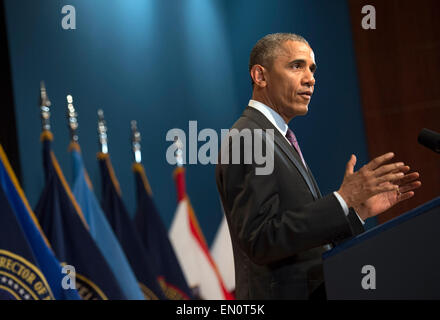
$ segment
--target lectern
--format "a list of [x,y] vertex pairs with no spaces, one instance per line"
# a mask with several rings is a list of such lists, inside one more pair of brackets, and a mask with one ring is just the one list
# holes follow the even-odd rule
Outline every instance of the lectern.
[[381,225],[371,229],[351,239],[346,241],[323,254],[323,259],[326,291],[328,300],[340,299],[440,299],[440,196],[420,206]]

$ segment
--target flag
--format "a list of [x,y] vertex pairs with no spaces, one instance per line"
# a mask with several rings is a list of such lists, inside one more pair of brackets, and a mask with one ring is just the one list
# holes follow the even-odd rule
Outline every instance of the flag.
[[72,191],[84,215],[86,221],[89,227],[89,231],[114,274],[117,281],[126,298],[132,300],[144,300],[144,296],[138,284],[135,276],[120,245],[109,224],[101,207],[92,190],[92,186],[87,174],[81,155],[79,144],[75,142],[71,142],[70,148],[73,161],[73,174],[74,180]]
[[214,239],[214,241],[211,247],[211,254],[218,267],[220,273],[225,284],[226,288],[229,292],[233,292],[235,289],[235,276],[234,261],[232,245],[228,225],[225,216],[223,212],[223,217],[221,223]]
[[213,259],[210,254],[206,241],[203,235],[185,189],[184,167],[177,167],[174,173],[174,177],[177,184],[178,204],[169,233],[170,239],[187,280],[190,287],[198,289],[201,299],[217,300],[232,299],[234,298],[227,290],[217,267]]
[[137,197],[137,208],[135,216],[135,224],[145,247],[152,253],[153,257],[156,257],[160,284],[167,297],[174,300],[190,299],[192,295],[190,288],[189,288],[169,239],[167,230],[163,223],[154,203],[152,197],[152,193],[143,165],[139,163],[133,163],[133,170],[135,174]]
[[0,189],[0,205],[2,209],[0,216],[0,299],[9,300],[50,300],[54,299],[53,295],[44,275],[39,268],[36,260],[11,207],[2,187]]
[[43,160],[45,175],[45,185],[35,210],[44,232],[52,246],[56,255],[61,262],[74,267],[76,276],[76,286],[81,297],[86,300],[126,299],[120,289],[112,272],[99,249],[90,234],[81,209],[75,199],[66,181],[55,156],[51,149],[52,133],[45,130],[40,137],[43,143]]
[[[62,268],[51,249],[49,244],[21,188],[3,149],[0,144],[0,208],[2,208],[0,216],[0,296],[4,298],[9,297],[24,299],[36,296],[43,299],[81,299],[76,289],[62,289],[62,282],[63,277]],[[8,265],[8,259],[15,264],[16,268],[2,268]],[[22,287],[19,282],[13,280],[21,277],[21,283],[26,284],[26,288]],[[12,279],[7,274],[12,271],[16,271]],[[31,282],[27,280],[34,278]]]
[[141,239],[136,230],[125,206],[122,201],[120,188],[108,155],[103,153],[98,153],[98,159],[101,173],[102,191],[102,207],[112,228],[120,243],[128,259],[146,299],[150,300],[167,299],[159,284],[156,262],[150,253],[144,246]]

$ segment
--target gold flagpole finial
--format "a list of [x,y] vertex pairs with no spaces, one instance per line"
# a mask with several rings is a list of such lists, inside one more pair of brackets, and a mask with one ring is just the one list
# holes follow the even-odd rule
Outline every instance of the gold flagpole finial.
[[131,121],[132,141],[132,149],[134,157],[135,162],[137,163],[141,163],[141,143],[140,145],[141,139],[141,135],[137,127],[137,123],[136,119]]
[[71,95],[67,95],[66,100],[67,98],[67,115],[69,131],[70,131],[71,142],[78,142],[78,136],[76,132],[76,131],[78,127],[78,118],[77,120],[78,115],[73,105],[73,98]]
[[48,97],[44,81],[40,81],[40,109],[42,125],[42,130],[45,131],[50,131],[50,109],[51,103]]
[[107,154],[108,153],[107,134],[107,129],[104,117],[104,113],[102,109],[97,110],[98,118],[98,135],[100,147],[103,154]]

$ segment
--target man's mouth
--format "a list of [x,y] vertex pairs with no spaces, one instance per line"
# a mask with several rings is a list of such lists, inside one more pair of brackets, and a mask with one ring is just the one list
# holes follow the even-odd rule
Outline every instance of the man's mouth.
[[304,91],[302,92],[301,92],[296,93],[305,99],[308,100],[310,100],[313,93],[312,91]]

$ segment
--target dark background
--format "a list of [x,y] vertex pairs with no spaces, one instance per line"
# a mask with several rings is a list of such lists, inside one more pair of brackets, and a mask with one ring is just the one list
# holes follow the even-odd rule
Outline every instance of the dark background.
[[[54,138],[54,151],[68,180],[71,176],[71,162],[67,149],[69,141],[66,118],[66,94],[72,94],[79,117],[79,137],[85,163],[99,199],[100,179],[95,155],[98,150],[96,127],[96,109],[103,108],[108,125],[109,149],[127,207],[134,214],[134,181],[131,169],[130,120],[136,119],[142,136],[143,160],[161,216],[169,227],[176,205],[176,194],[172,175],[173,167],[166,162],[165,154],[170,143],[165,140],[167,130],[180,127],[188,134],[188,120],[198,120],[198,130],[229,128],[241,113],[252,94],[247,67],[250,50],[258,39],[272,32],[292,32],[304,35],[314,50],[318,67],[315,92],[307,116],[293,120],[290,124],[295,131],[305,157],[315,175],[324,194],[338,189],[350,154],[356,153],[359,167],[378,155],[391,151],[421,174],[423,186],[413,199],[397,206],[379,218],[380,223],[440,194],[440,166],[438,155],[417,145],[417,134],[423,126],[440,132],[440,101],[437,77],[439,69],[439,2],[425,0],[416,2],[403,0],[367,1],[323,1],[171,0],[154,1],[142,0],[82,0],[60,1],[3,0],[6,21],[2,20],[2,40],[3,60],[2,110],[0,139],[19,177],[32,206],[36,204],[44,183],[39,138],[41,128],[38,101],[40,79],[44,80],[53,106],[51,122]],[[188,192],[208,243],[211,243],[221,219],[221,210],[215,185],[214,165],[186,165]],[[376,30],[363,30],[361,8],[365,3],[376,7]],[[63,30],[61,8],[68,4],[76,8],[76,30]]]
[[[371,157],[393,150],[401,160],[410,165],[412,169],[420,173],[423,186],[417,193],[415,197],[399,205],[378,217],[379,223],[386,221],[439,195],[440,191],[440,156],[416,143],[416,137],[422,128],[429,128],[440,133],[440,85],[438,80],[440,68],[440,2],[433,0],[410,1],[406,0],[388,0],[384,1],[349,1],[350,13],[359,79],[368,149]],[[369,32],[355,26],[361,17],[361,8],[366,4],[375,4],[377,28],[374,32]]]

